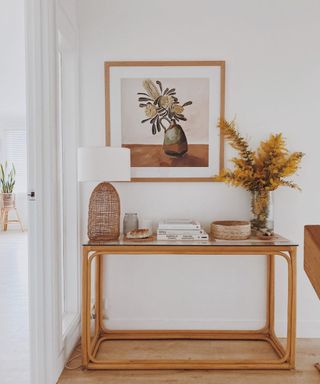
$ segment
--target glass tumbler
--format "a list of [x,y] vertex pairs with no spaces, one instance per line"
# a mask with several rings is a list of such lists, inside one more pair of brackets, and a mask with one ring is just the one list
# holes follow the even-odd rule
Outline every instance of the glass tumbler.
[[125,213],[125,214],[123,222],[123,233],[126,235],[129,231],[133,230],[138,229],[139,224],[138,219],[137,213]]

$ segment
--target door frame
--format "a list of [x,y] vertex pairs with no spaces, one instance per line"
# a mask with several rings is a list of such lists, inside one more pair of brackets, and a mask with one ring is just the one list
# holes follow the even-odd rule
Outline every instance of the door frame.
[[58,260],[59,244],[59,221],[56,196],[58,170],[57,165],[56,137],[57,117],[57,107],[56,28],[56,0],[25,0],[26,63],[26,81],[28,180],[28,192],[35,191],[35,201],[29,201],[29,255],[28,259],[29,269],[29,313],[31,368],[31,384],[52,384],[56,383],[61,372],[68,354],[78,340],[80,329],[80,322],[70,329],[67,349],[61,342],[60,306],[61,302],[59,284],[59,264]]

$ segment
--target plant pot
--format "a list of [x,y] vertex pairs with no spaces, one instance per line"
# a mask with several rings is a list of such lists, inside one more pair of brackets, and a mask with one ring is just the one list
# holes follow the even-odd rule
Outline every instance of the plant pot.
[[255,235],[273,235],[274,231],[273,206],[273,193],[270,191],[255,191],[251,193],[251,223],[252,233]]
[[7,208],[14,207],[15,205],[15,194],[13,193],[1,193],[0,195],[3,208]]
[[169,156],[174,157],[182,157],[188,150],[188,145],[186,136],[181,126],[173,122],[165,132],[164,136],[163,149],[165,153]]

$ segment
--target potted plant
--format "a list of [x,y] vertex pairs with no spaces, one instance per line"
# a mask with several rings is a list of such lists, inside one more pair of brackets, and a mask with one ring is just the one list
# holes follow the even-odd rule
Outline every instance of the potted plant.
[[162,84],[158,79],[155,84],[152,80],[148,79],[143,81],[143,85],[145,92],[139,92],[138,95],[139,107],[143,108],[147,118],[141,121],[141,123],[149,122],[151,125],[152,134],[154,135],[158,132],[164,131],[164,135],[163,150],[166,155],[173,157],[182,157],[188,150],[188,142],[184,131],[178,122],[187,120],[183,113],[185,107],[192,104],[192,102],[188,101],[182,104],[179,101],[177,97],[175,88],[163,88]]
[[15,197],[13,192],[15,184],[15,180],[16,172],[14,164],[12,163],[11,169],[9,171],[7,160],[4,164],[4,165],[0,163],[0,190],[2,199],[2,203],[4,208],[13,206]]
[[234,120],[230,122],[223,119],[219,121],[218,126],[226,139],[235,150],[239,153],[239,157],[236,157],[231,160],[234,165],[234,170],[224,169],[216,179],[234,186],[242,187],[251,193],[251,226],[254,234],[269,236],[273,235],[274,226],[273,223],[273,215],[272,192],[280,186],[285,186],[300,190],[300,187],[295,183],[287,178],[295,174],[299,167],[301,160],[304,155],[302,152],[289,152],[282,134],[271,134],[267,140],[261,142],[259,146],[255,151],[251,149],[247,140],[243,138],[237,129]]

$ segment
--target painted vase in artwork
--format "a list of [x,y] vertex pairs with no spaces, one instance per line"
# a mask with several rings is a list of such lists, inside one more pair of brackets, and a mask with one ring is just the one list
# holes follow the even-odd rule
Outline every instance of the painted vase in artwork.
[[187,153],[188,147],[187,138],[182,128],[178,123],[181,121],[186,121],[187,119],[184,115],[184,108],[192,104],[192,101],[188,101],[182,104],[177,97],[175,88],[164,88],[161,82],[158,79],[155,83],[150,79],[143,80],[143,87],[145,92],[138,92],[139,97],[138,99],[140,108],[143,108],[146,118],[141,121],[141,123],[149,122],[151,126],[151,131],[153,135],[155,135],[163,130],[164,134],[163,150],[166,155],[172,157],[182,157]]
[[187,138],[181,126],[177,124],[173,121],[165,132],[164,136],[163,149],[164,153],[169,156],[178,158],[183,156],[188,150],[188,145]]

